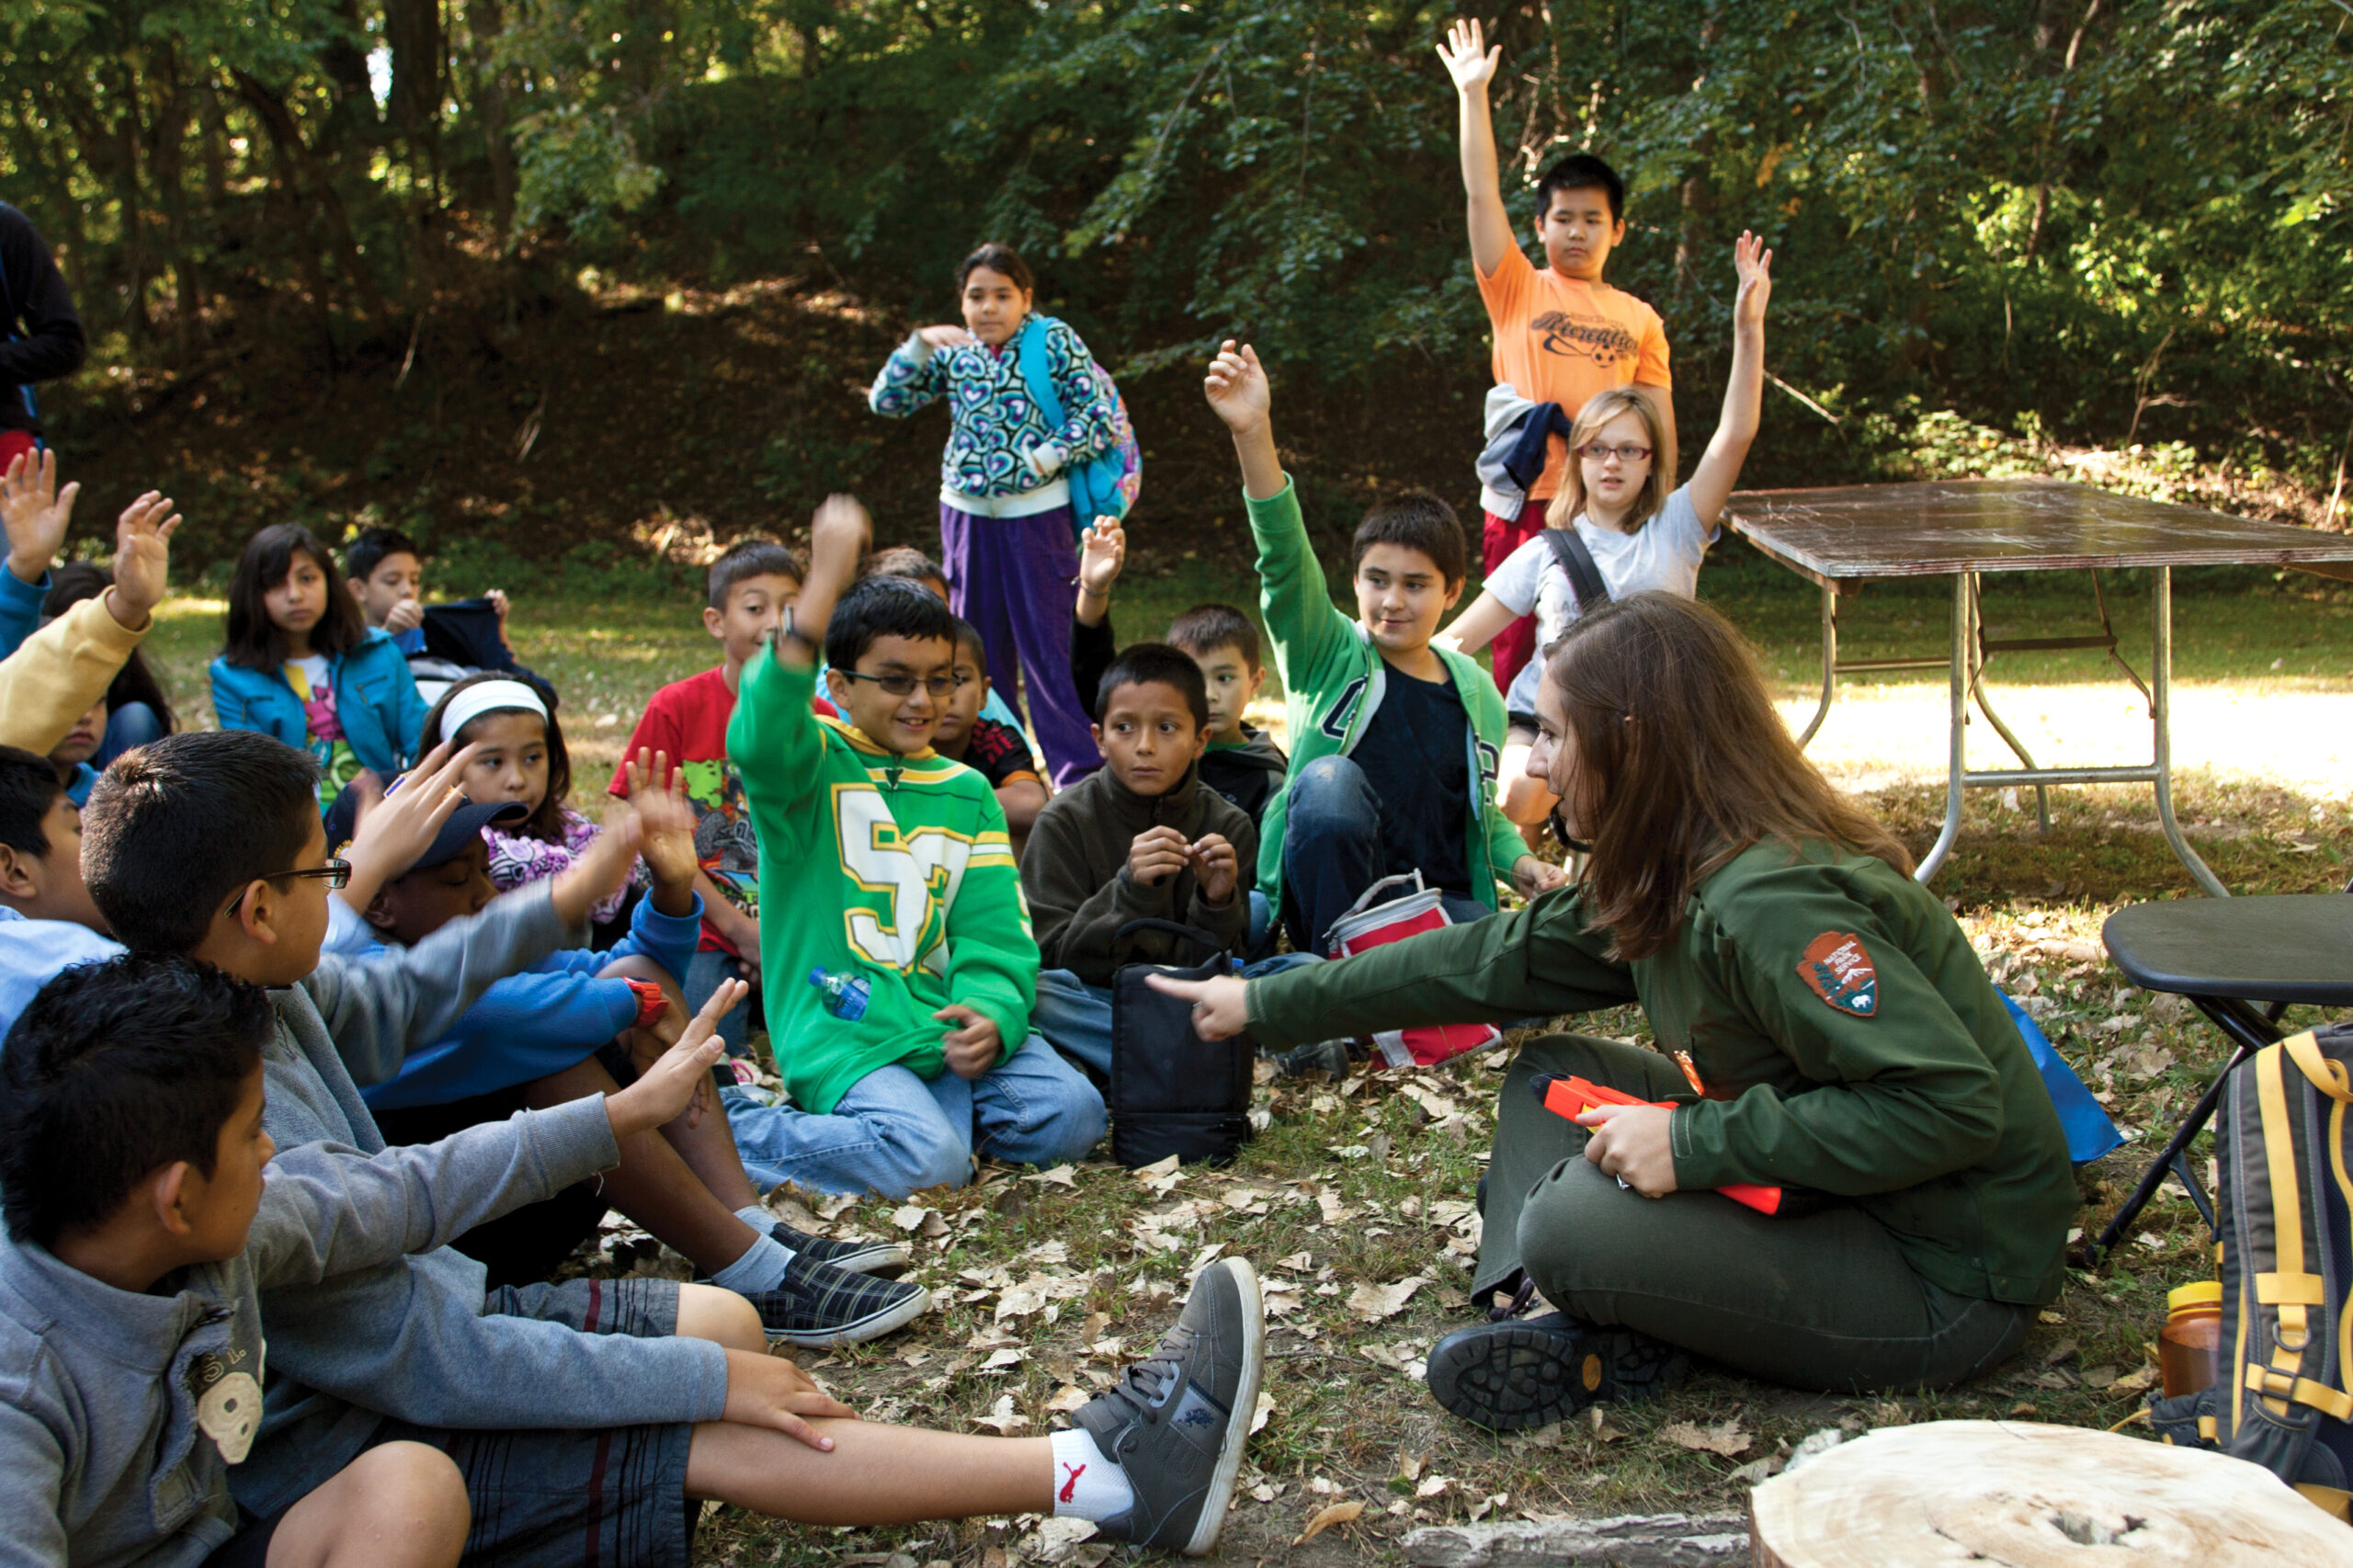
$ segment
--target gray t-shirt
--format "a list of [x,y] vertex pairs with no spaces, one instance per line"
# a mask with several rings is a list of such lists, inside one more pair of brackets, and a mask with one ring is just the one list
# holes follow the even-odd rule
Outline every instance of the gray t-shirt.
[[[1654,589],[1695,598],[1698,571],[1709,546],[1720,536],[1720,527],[1700,525],[1685,486],[1672,493],[1659,512],[1631,535],[1597,525],[1581,514],[1572,525],[1589,551],[1613,599]],[[1484,581],[1483,588],[1517,615],[1533,614],[1538,621],[1538,649],[1549,647],[1563,635],[1580,612],[1572,584],[1549,542],[1540,534],[1520,546]],[[1512,713],[1531,712],[1542,660],[1532,659],[1514,682],[1506,705]]]

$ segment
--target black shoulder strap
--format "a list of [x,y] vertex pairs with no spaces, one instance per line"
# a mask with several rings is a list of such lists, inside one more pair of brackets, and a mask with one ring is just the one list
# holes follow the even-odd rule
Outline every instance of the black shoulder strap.
[[1580,614],[1593,612],[1609,602],[1611,596],[1589,549],[1574,528],[1547,528],[1542,534],[1573,585]]

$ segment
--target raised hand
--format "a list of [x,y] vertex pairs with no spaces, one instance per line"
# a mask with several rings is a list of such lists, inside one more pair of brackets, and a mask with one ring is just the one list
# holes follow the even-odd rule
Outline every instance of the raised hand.
[[70,483],[61,491],[55,483],[55,452],[45,449],[37,454],[24,452],[11,460],[0,482],[0,525],[4,525],[8,549],[7,568],[23,582],[37,585],[63,546],[79,489],[78,483]]
[[113,564],[115,581],[107,597],[108,608],[120,625],[132,628],[143,626],[166,592],[168,574],[168,540],[183,521],[169,498],[151,491],[135,499],[118,517],[117,551]]
[[456,750],[446,741],[433,748],[381,798],[360,811],[352,841],[343,854],[352,868],[348,881],[339,894],[353,909],[363,911],[385,883],[405,872],[430,846],[448,819],[467,800],[460,782],[481,746],[472,744]]
[[1214,411],[1234,434],[1241,436],[1267,424],[1270,414],[1271,395],[1267,375],[1254,347],[1227,339],[1211,363],[1204,382],[1205,396]]
[[1773,253],[1754,234],[1745,230],[1735,244],[1735,265],[1739,286],[1733,316],[1736,331],[1761,325],[1771,293],[1770,264]]
[[679,1117],[710,1084],[710,1071],[724,1051],[724,1042],[717,1033],[718,1022],[743,999],[750,988],[738,980],[718,984],[704,1006],[660,1058],[642,1067],[636,1081],[607,1096],[607,1108],[617,1140],[662,1126]]
[[1460,94],[1485,88],[1497,72],[1501,48],[1486,49],[1481,23],[1474,18],[1456,21],[1449,28],[1447,40],[1438,47],[1438,54]]
[[1082,592],[1106,601],[1124,565],[1125,534],[1121,521],[1108,517],[1097,517],[1080,538],[1080,561],[1077,582]]
[[[692,882],[700,864],[695,843],[696,817],[685,793],[685,768],[672,766],[665,753],[641,748],[626,764],[630,807],[640,826],[641,851],[657,884],[657,896],[665,892],[683,895],[676,901],[683,903],[692,897]],[[664,913],[684,913],[665,908]]]

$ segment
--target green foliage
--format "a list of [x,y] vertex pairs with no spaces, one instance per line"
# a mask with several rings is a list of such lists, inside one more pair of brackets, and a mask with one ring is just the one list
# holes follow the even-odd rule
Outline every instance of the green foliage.
[[[194,356],[225,335],[307,320],[330,358],[399,335],[442,294],[549,288],[586,262],[639,283],[801,275],[903,320],[943,314],[951,262],[983,237],[1023,247],[1047,298],[1130,377],[1192,361],[1223,335],[1253,337],[1292,385],[1435,387],[1479,378],[1485,333],[1463,242],[1452,94],[1430,51],[1453,8],[1415,0],[290,0],[233,8],[168,0],[0,1],[7,188],[61,245],[98,336],[119,333],[136,360]],[[1593,148],[1630,176],[1629,234],[1611,276],[1666,315],[1681,381],[1703,409],[1723,365],[1733,237],[1754,228],[1777,247],[1773,370],[1843,424],[1776,404],[1842,463],[1869,470],[1871,423],[1948,407],[1964,423],[2069,441],[2172,443],[2325,487],[2353,412],[2352,12],[2336,0],[1785,0],[1568,7],[1516,0],[1495,22],[1506,57],[1494,109],[1516,214],[1537,171],[1565,150]]]

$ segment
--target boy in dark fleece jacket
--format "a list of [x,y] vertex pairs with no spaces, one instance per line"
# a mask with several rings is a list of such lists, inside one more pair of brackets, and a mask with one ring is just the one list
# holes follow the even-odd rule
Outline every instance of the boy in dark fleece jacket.
[[1130,922],[1155,918],[1197,927],[1230,954],[1240,956],[1250,936],[1249,885],[1257,836],[1248,816],[1200,782],[1198,767],[1214,728],[1201,670],[1190,655],[1168,644],[1146,642],[1124,649],[1100,678],[1094,733],[1107,766],[1058,795],[1040,813],[1020,869],[1043,965],[1031,1023],[1056,1048],[1099,1074],[1108,1074],[1111,1051],[1110,983],[1123,963],[1198,963],[1206,946],[1161,931],[1122,932]]

